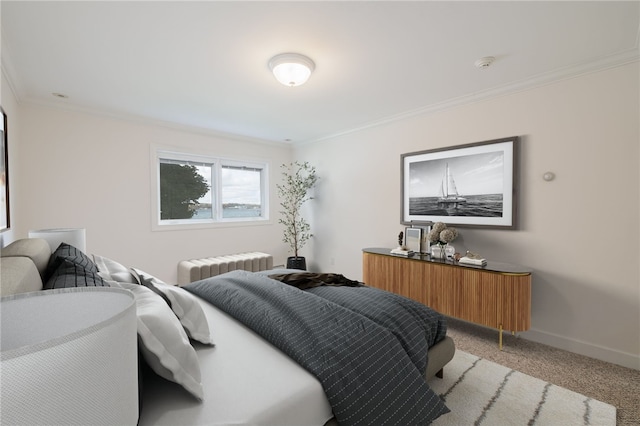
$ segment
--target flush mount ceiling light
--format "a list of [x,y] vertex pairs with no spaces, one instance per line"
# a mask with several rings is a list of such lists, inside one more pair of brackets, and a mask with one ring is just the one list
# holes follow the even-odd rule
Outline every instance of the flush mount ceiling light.
[[284,85],[293,87],[304,84],[309,78],[312,72],[315,68],[314,62],[309,58],[303,55],[295,53],[285,53],[274,56],[269,62],[269,67],[278,81]]

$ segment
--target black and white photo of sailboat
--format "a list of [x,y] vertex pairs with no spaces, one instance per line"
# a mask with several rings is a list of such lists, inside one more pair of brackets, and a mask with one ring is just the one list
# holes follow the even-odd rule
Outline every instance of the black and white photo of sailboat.
[[486,217],[501,217],[503,213],[503,152],[486,153],[411,163],[409,173],[410,180],[409,193],[409,215],[467,216]]
[[459,225],[515,229],[517,208],[517,183],[520,137],[511,137],[442,148],[438,148],[401,155],[402,192],[401,197],[401,219],[403,224],[413,224],[440,222]]
[[443,177],[438,200],[438,204],[445,204],[443,205],[452,204],[465,203],[467,200],[458,193],[454,178],[450,171],[448,162],[445,168],[445,172]]

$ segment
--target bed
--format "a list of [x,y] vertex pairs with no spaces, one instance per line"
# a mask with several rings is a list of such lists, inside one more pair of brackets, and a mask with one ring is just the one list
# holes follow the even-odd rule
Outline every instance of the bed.
[[[422,317],[422,306],[384,291],[386,302],[378,302],[377,290],[359,284],[313,285],[303,288],[289,279],[302,271],[274,270],[256,273],[237,271],[193,283],[181,288],[167,284],[145,272],[97,255],[88,256],[69,246],[53,254],[45,240],[23,238],[1,249],[2,295],[43,290],[43,277],[49,276],[55,259],[73,274],[94,268],[95,285],[109,285],[133,291],[138,305],[138,327],[141,370],[138,425],[274,425],[372,424],[373,419],[400,424],[426,424],[449,410],[428,387],[428,380],[442,373],[444,365],[452,359],[455,350],[452,340],[447,336],[445,319],[438,315],[438,325],[423,325],[434,331],[426,348],[420,333],[408,330],[419,326],[397,318]],[[163,327],[161,334],[171,328],[183,338],[181,348],[190,366],[176,373],[162,363],[162,357],[147,347],[143,301],[148,299],[171,325]],[[392,315],[386,304],[395,303],[395,299],[404,300],[398,309],[404,313]],[[63,284],[70,279],[64,275],[57,280]],[[272,308],[287,301],[284,310]],[[364,304],[360,298],[362,293],[367,293]],[[324,334],[333,336],[326,343]]]

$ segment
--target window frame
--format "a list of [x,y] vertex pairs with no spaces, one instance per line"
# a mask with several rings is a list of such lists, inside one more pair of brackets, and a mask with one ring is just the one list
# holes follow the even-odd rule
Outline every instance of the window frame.
[[[270,224],[270,209],[269,205],[270,191],[269,181],[270,167],[270,161],[262,159],[232,158],[198,152],[194,149],[188,150],[156,146],[152,148],[151,163],[151,192],[152,198],[151,202],[152,230],[182,230],[191,229],[257,225]],[[162,220],[160,209],[160,166],[161,160],[207,164],[211,164],[212,174],[211,189],[212,219],[176,219]],[[253,217],[223,218],[222,197],[222,170],[224,166],[236,168],[245,168],[260,170],[260,194],[262,210],[260,216]]]

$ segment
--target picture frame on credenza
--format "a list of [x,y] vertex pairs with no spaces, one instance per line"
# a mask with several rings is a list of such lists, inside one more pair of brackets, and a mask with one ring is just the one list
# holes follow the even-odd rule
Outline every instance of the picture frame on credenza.
[[429,253],[429,242],[427,238],[429,232],[431,227],[428,225],[424,226],[413,226],[405,228],[405,245],[407,249],[412,251],[416,253]]

